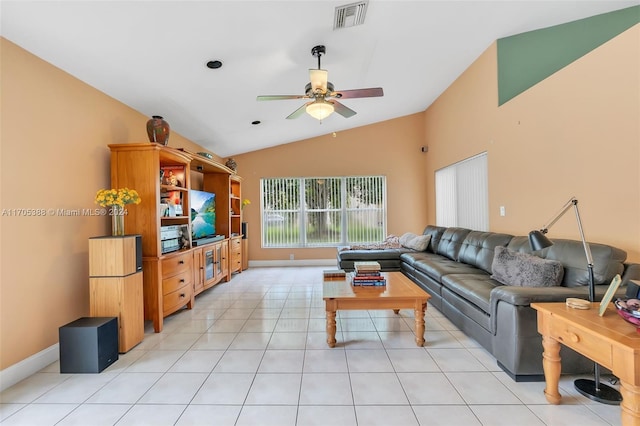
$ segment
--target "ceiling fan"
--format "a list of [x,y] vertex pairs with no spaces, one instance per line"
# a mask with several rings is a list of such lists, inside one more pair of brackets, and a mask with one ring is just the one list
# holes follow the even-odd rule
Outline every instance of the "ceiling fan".
[[318,69],[309,69],[310,81],[306,86],[304,95],[266,95],[257,97],[257,101],[274,100],[301,99],[312,99],[312,101],[306,103],[285,118],[289,119],[293,119],[297,118],[305,112],[320,121],[332,114],[334,111],[346,118],[353,116],[356,112],[334,99],[342,99],[372,97],[378,97],[383,96],[383,88],[371,88],[335,91],[332,83],[328,81],[328,71],[321,69],[321,56],[326,53],[326,49],[324,45],[319,45],[312,48],[311,54],[318,59]]

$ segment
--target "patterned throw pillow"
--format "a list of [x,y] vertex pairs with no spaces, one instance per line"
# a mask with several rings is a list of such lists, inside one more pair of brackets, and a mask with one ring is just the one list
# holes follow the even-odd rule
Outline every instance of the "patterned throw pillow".
[[530,254],[512,251],[503,246],[496,246],[492,267],[492,278],[505,285],[529,287],[544,287],[559,286],[562,282],[564,275],[564,269],[561,262],[553,260],[547,260]]

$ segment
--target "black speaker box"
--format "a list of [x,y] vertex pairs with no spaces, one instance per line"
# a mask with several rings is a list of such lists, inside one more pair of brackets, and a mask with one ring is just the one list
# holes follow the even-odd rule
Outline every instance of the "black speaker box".
[[59,328],[60,373],[99,373],[112,364],[118,359],[118,325],[116,317],[83,317]]

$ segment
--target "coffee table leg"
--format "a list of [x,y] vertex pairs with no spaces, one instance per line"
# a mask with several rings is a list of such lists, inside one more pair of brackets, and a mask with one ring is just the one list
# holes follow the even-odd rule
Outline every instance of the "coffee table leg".
[[544,392],[544,394],[548,402],[552,404],[559,404],[561,400],[561,396],[558,389],[559,380],[561,373],[561,361],[559,353],[560,351],[560,343],[554,339],[546,335],[542,335],[543,354],[543,358],[542,362],[546,385]]
[[620,391],[622,395],[621,409],[622,411],[621,415],[622,425],[635,425],[640,424],[640,386],[634,386],[621,380],[620,383]]
[[326,321],[327,343],[329,347],[333,348],[336,344],[336,337],[335,339],[336,331],[336,310],[326,310]]
[[425,321],[424,319],[426,307],[426,303],[422,303],[416,302],[416,306],[414,311],[415,321],[415,339],[417,346],[424,347],[425,338],[424,340],[425,326]]
[[393,311],[396,315],[399,314],[400,310],[401,309],[393,309]]

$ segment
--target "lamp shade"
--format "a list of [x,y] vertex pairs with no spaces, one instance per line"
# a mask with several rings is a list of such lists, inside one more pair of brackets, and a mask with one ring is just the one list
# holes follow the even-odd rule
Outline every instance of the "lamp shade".
[[548,239],[542,231],[534,230],[529,233],[529,242],[530,246],[533,251],[541,250],[545,248],[550,247],[554,243]]
[[334,105],[328,102],[320,102],[316,101],[306,106],[306,112],[314,118],[318,120],[322,120],[327,117],[334,112]]
[[310,69],[310,81],[312,89],[314,92],[318,90],[322,93],[326,93],[327,91],[328,71],[321,69]]

